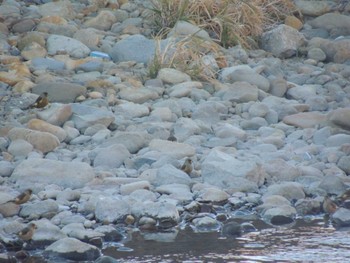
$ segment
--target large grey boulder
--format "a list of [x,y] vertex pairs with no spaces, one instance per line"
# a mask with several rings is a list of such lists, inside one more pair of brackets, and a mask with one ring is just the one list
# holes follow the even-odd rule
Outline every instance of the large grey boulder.
[[257,165],[255,161],[244,160],[239,160],[228,154],[215,149],[213,149],[208,155],[205,159],[202,164],[202,170],[201,170],[203,181],[211,185],[217,186],[223,189],[237,189],[241,191],[253,191],[257,190],[258,184],[261,184],[263,180],[259,171],[259,167]]
[[89,244],[85,243],[74,238],[67,237],[59,240],[55,242],[49,246],[45,249],[44,254],[52,256],[56,256],[64,258],[69,260],[80,261],[88,261],[97,259],[100,255],[100,252],[98,248]]
[[85,129],[96,124],[102,124],[107,127],[115,120],[115,117],[113,113],[107,110],[91,106],[84,105],[80,104],[72,104],[72,109],[73,113],[72,120],[74,123],[76,128],[80,130],[85,131]]
[[305,44],[305,37],[295,29],[286,25],[279,25],[279,26],[267,32],[262,35],[261,44],[262,49],[266,51],[270,52],[277,57],[288,58],[296,54],[298,48]]
[[81,162],[66,162],[44,159],[31,159],[22,161],[15,169],[10,178],[15,181],[20,188],[27,188],[38,187],[38,185],[45,186],[49,184],[55,184],[62,187],[75,189],[84,187],[86,183],[90,182],[95,176],[93,169],[86,163]]
[[86,93],[86,87],[77,84],[71,83],[65,83],[59,82],[61,83],[49,82],[44,82],[38,84],[32,88],[32,92],[37,94],[41,94],[43,92],[48,92],[48,97],[51,102],[56,102],[67,103],[74,102],[76,98],[77,97]]
[[[135,61],[139,63],[148,63],[154,58],[156,49],[156,41],[154,40],[148,39],[142,35],[136,34],[137,35],[132,35],[125,38],[117,42],[112,49],[109,55],[111,56],[114,62],[131,61]],[[160,42],[165,46],[165,39]]]
[[50,35],[47,40],[47,50],[49,55],[55,55],[59,52],[63,50],[65,51],[71,56],[75,58],[83,58],[89,55],[90,51],[90,49],[85,45],[79,41],[75,39],[68,37],[60,35]]
[[96,204],[95,215],[97,220],[101,222],[115,222],[130,213],[130,206],[124,201],[123,200],[111,197],[100,197]]

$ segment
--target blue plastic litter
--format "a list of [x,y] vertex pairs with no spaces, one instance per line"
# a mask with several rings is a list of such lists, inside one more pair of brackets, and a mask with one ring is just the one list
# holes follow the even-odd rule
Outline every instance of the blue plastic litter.
[[107,59],[111,59],[111,57],[106,53],[98,51],[92,51],[90,54],[91,57],[97,57]]

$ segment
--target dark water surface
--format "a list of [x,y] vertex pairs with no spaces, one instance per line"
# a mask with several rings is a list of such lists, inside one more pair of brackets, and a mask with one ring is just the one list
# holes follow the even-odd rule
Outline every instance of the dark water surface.
[[195,233],[191,228],[187,227],[185,229],[162,233],[152,233],[136,232],[132,233],[130,239],[121,244],[106,244],[103,250],[104,255],[113,257],[122,262],[239,262],[332,262],[350,262],[350,228],[345,228],[336,230],[334,227],[325,225],[324,220],[319,218],[308,221],[302,220],[297,220],[293,225],[286,227],[272,227],[260,221],[253,222],[258,231],[244,234],[240,237],[235,237],[225,238],[219,232],[203,233]]

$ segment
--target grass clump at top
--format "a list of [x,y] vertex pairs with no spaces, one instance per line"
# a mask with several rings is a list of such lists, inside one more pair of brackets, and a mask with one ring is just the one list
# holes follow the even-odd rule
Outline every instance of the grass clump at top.
[[297,9],[291,0],[151,0],[152,6],[152,14],[151,18],[156,34],[165,32],[173,27],[177,21],[182,20],[190,22],[207,31],[213,39],[222,46],[226,48],[239,44],[246,48],[252,48],[257,46],[257,38],[267,29],[278,23],[282,22],[286,16],[296,13]]
[[208,80],[216,78],[217,70],[203,58],[209,53],[214,59],[220,59],[220,51],[221,47],[216,43],[204,40],[200,38],[190,35],[180,39],[174,38],[169,39],[164,47],[161,45],[162,37],[156,37],[156,44],[157,42],[154,58],[148,65],[149,77],[155,78],[161,68],[174,68],[186,73],[193,79],[202,80]]

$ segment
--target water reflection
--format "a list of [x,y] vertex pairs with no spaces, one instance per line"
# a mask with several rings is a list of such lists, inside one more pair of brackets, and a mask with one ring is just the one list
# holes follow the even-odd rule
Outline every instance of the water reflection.
[[294,225],[287,227],[272,227],[261,221],[254,221],[253,224],[259,231],[244,234],[240,237],[232,238],[223,237],[219,232],[205,233],[195,233],[192,229],[188,227],[183,230],[160,233],[148,233],[136,232],[131,234],[131,238],[122,245],[129,249],[121,249],[114,245],[105,247],[102,253],[120,260],[120,262],[350,262],[350,246],[349,229],[336,230],[331,226],[325,225],[323,219],[315,219],[308,222],[301,220],[297,220]]

